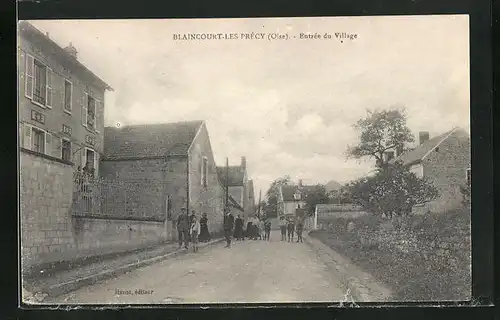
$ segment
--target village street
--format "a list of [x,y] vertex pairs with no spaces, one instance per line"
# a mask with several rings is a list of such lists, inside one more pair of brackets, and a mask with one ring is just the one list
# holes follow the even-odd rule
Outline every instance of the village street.
[[279,231],[274,231],[269,242],[247,240],[243,242],[234,242],[230,249],[224,247],[224,242],[201,249],[196,254],[192,252],[145,267],[95,285],[83,288],[56,298],[57,302],[91,304],[124,303],[128,304],[203,303],[301,302],[305,301],[318,302],[339,301],[343,299],[345,292],[342,288],[340,277],[330,270],[308,244],[281,242]]

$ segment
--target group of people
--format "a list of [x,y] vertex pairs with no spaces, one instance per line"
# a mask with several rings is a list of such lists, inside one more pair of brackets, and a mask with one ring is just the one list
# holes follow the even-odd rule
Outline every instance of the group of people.
[[258,240],[270,240],[271,225],[271,221],[265,217],[261,218],[255,216],[248,219],[247,224],[244,230],[244,221],[239,214],[235,220],[230,212],[226,212],[224,220],[224,229],[226,241],[227,242],[226,247],[231,247],[231,237],[239,241],[242,241],[246,239]]
[[209,242],[211,237],[208,228],[208,219],[206,213],[203,214],[200,220],[193,209],[191,216],[188,216],[185,208],[182,208],[179,216],[177,220],[176,226],[178,233],[179,248],[181,248],[183,244],[186,249],[190,248],[189,247],[189,243],[192,243],[194,252],[198,251],[198,242]]
[[297,234],[297,243],[299,242],[303,243],[302,235],[304,227],[302,220],[300,219],[299,219],[296,224],[292,219],[285,219],[284,217],[280,217],[279,223],[281,234],[281,241],[284,241],[293,242],[295,233]]

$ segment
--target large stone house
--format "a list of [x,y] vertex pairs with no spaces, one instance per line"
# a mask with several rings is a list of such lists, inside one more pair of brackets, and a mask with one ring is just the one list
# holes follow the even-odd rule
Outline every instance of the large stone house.
[[24,21],[19,23],[18,50],[19,102],[19,122],[20,146],[22,152],[28,152],[84,167],[97,168],[103,149],[104,107],[105,91],[113,89],[78,60],[77,51],[70,43],[67,47],[63,48],[29,23]]
[[[134,185],[133,190],[126,200],[131,215],[138,217],[155,217],[159,219],[166,219],[167,237],[171,239],[176,237],[173,226],[182,207],[186,208],[190,214],[193,209],[199,214],[206,213],[209,220],[209,229],[216,232],[221,229],[223,221],[223,209],[225,198],[225,189],[218,174],[205,121],[188,121],[174,123],[124,126],[119,128],[105,127],[105,142],[104,157],[101,162],[100,174],[105,181],[130,182]],[[241,211],[237,200],[230,198],[230,204],[237,212]]]
[[255,213],[255,205],[253,185],[253,181],[248,179],[246,158],[242,156],[240,165],[222,166],[217,167],[217,171],[219,175],[221,184],[228,185],[229,193],[243,209],[245,218],[250,216]]
[[421,132],[419,135],[419,145],[415,148],[398,156],[395,160],[401,161],[411,169],[417,176],[425,178],[432,182],[439,192],[439,196],[437,199],[425,204],[414,208],[415,213],[419,213],[434,212],[438,213],[450,211],[455,209],[461,205],[462,197],[460,187],[465,185],[470,184],[470,165],[471,161],[470,152],[470,136],[468,132],[463,129],[457,127],[436,137],[430,138],[428,132]]

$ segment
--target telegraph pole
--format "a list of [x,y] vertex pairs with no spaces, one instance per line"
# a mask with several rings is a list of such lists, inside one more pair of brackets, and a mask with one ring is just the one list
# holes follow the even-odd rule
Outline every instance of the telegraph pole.
[[229,178],[229,171],[228,158],[226,158],[226,181],[225,186],[226,184],[225,192],[226,190],[225,199],[225,206],[224,210],[226,215],[228,208],[229,210],[229,184],[228,186]]
[[259,190],[259,195],[258,210],[258,216],[260,220],[261,206],[261,190]]

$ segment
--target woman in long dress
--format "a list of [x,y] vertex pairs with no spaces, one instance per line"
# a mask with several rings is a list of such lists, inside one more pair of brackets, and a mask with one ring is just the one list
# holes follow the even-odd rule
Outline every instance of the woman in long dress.
[[207,242],[210,241],[210,234],[208,228],[208,221],[207,214],[205,213],[203,213],[203,215],[201,219],[200,220],[200,230],[199,241],[203,242]]
[[235,223],[234,238],[237,240],[243,240],[243,220],[242,220],[240,215],[238,215],[236,221],[235,219]]

